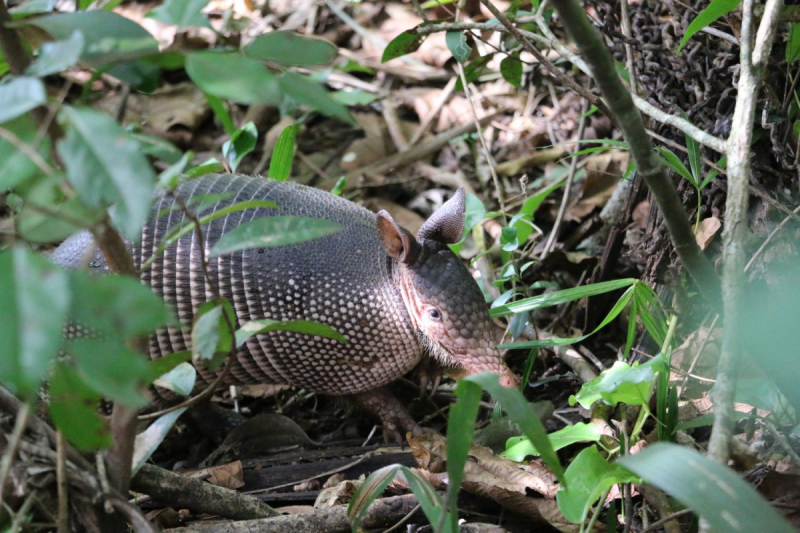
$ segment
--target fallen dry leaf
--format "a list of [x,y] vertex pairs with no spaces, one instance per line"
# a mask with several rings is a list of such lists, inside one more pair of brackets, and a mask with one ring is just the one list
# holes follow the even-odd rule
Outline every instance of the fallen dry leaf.
[[237,461],[213,467],[207,469],[208,475],[207,481],[212,484],[218,486],[231,489],[236,489],[244,485],[243,476],[243,469],[241,461]]
[[711,243],[721,227],[721,221],[715,217],[710,217],[700,221],[697,229],[696,238],[697,243],[701,250],[705,250],[710,243]]

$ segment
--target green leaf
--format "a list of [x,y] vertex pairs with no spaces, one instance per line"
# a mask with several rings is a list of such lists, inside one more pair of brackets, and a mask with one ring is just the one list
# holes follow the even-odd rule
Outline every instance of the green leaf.
[[[491,53],[477,58],[473,60],[464,67],[464,76],[466,79],[467,83],[474,82],[485,70],[489,63],[495,54]],[[459,76],[453,91],[463,91],[464,89],[461,77]]]
[[160,417],[143,432],[137,435],[134,442],[133,463],[131,475],[134,476],[158,448],[177,420],[188,408],[184,407],[171,412],[167,413]]
[[290,125],[283,129],[274,147],[268,172],[268,176],[273,179],[280,181],[284,181],[288,179],[290,175],[296,148],[296,136],[299,126],[297,125]]
[[194,367],[189,362],[184,362],[179,364],[174,368],[154,380],[153,385],[169,390],[182,396],[189,396],[194,388],[196,380],[197,373]]
[[[590,423],[577,423],[547,435],[555,451],[557,451],[567,446],[580,442],[599,442],[602,435],[596,424]],[[522,462],[528,455],[538,456],[539,454],[532,442],[527,437],[511,437],[506,444],[506,450],[499,455],[509,458],[512,461]]]
[[258,132],[253,122],[249,123],[237,130],[232,134],[231,139],[224,143],[223,148],[223,155],[228,161],[231,172],[235,173],[243,158],[254,150],[257,144]]
[[240,347],[252,336],[278,331],[288,331],[302,333],[321,337],[334,339],[343,344],[347,344],[347,338],[335,329],[325,324],[317,322],[304,320],[282,321],[267,319],[260,320],[252,320],[242,325],[235,333],[236,346]]
[[472,53],[472,48],[468,45],[466,32],[462,31],[448,31],[445,35],[446,44],[456,61],[460,63],[464,63],[469,60]]
[[531,196],[527,198],[520,209],[519,213],[524,215],[516,225],[518,229],[518,235],[520,243],[526,243],[533,230],[532,223],[534,214],[550,194],[562,187],[566,184],[566,179],[560,179],[538,191]]
[[[685,140],[691,172],[694,179],[694,183],[699,189],[699,185],[702,181],[702,156],[699,143],[693,138],[687,134],[685,134]],[[682,111],[680,111],[681,116],[687,121],[689,121],[689,117]]]
[[29,0],[14,7],[9,10],[15,18],[21,15],[28,15],[46,13],[52,12],[57,4],[57,0]]
[[58,114],[66,129],[66,137],[58,143],[57,150],[65,164],[68,180],[89,207],[103,208],[116,203],[115,219],[123,235],[131,241],[139,241],[142,228],[148,217],[156,178],[150,165],[136,141],[111,118],[93,109],[66,107]]
[[84,38],[82,33],[75,31],[70,37],[64,40],[43,43],[39,50],[39,54],[37,60],[28,67],[26,74],[30,76],[41,77],[58,73],[77,64],[83,52],[84,46]]
[[637,476],[624,467],[618,464],[611,464],[601,456],[595,445],[583,450],[568,467],[565,474],[569,486],[561,488],[557,494],[557,500],[559,508],[566,519],[574,523],[582,523],[586,518],[592,504],[611,486],[618,483],[634,483],[639,481]]
[[611,368],[604,371],[596,378],[584,384],[576,395],[569,397],[570,405],[580,404],[588,410],[596,401],[602,400],[611,406],[621,402],[628,405],[636,405],[647,406],[650,398],[653,381],[657,373],[666,371],[667,369],[663,356],[659,355],[644,364],[632,366],[622,361],[617,361]]
[[379,497],[395,477],[402,467],[402,465],[396,464],[390,464],[375,471],[369,476],[364,481],[354,494],[348,506],[347,514],[351,523],[352,531],[360,531],[359,526],[368,509],[372,502]]
[[81,380],[95,391],[106,397],[127,405],[140,407],[148,404],[143,392],[143,387],[150,375],[148,363],[144,354],[138,353],[130,349],[117,339],[100,339],[80,338],[70,340],[65,347],[66,352],[74,358]]
[[62,336],[62,330],[69,308],[70,292],[66,273],[32,252],[23,248],[15,248],[0,252],[0,334],[2,341],[2,355],[0,359],[0,382],[25,399],[34,398],[41,381],[45,378],[58,352]]
[[224,102],[219,98],[213,95],[207,93],[203,93],[210,107],[222,125],[224,130],[227,134],[232,135],[236,130],[236,128]]
[[184,154],[181,159],[160,173],[158,177],[158,186],[170,190],[174,190],[179,186],[181,182],[180,178],[189,162],[193,158],[193,154],[191,151]]
[[560,482],[565,483],[564,472],[559,459],[554,450],[533,405],[527,402],[521,392],[515,388],[507,388],[500,385],[497,374],[485,373],[469,376],[463,379],[477,384],[490,393],[494,399],[498,401],[510,418],[521,427],[525,435],[538,449],[545,463],[557,477]]
[[384,50],[382,55],[381,62],[384,63],[396,58],[415,52],[419,47],[425,38],[425,36],[416,33],[416,28],[402,32],[390,41]]
[[45,103],[47,98],[43,83],[38,78],[24,77],[15,77],[6,83],[0,84],[0,124],[10,121]]
[[790,25],[789,34],[785,51],[785,58],[787,63],[790,63],[796,60],[800,55],[800,23],[795,22]]
[[471,445],[482,393],[482,389],[478,384],[467,381],[460,381],[457,386],[455,392],[457,400],[450,408],[447,429],[446,452],[447,462],[448,484],[447,502],[449,514],[451,531],[458,532],[458,494],[464,474],[464,470]]
[[89,452],[101,448],[106,448],[112,443],[108,426],[99,416],[98,409],[101,396],[85,384],[75,370],[63,362],[59,362],[55,365],[55,370],[49,383],[49,411],[56,428],[61,431],[68,441],[80,451]]
[[700,186],[692,174],[674,152],[664,147],[658,147],[657,150],[661,153],[663,162],[673,170],[683,177],[693,185],[696,189]]
[[516,313],[535,310],[565,303],[629,287],[635,283],[636,279],[629,278],[610,281],[547,293],[537,296],[517,301],[491,310],[490,314],[493,318],[507,316]]
[[84,271],[72,271],[69,276],[69,287],[73,296],[70,311],[70,321],[83,327],[110,338],[130,339],[137,336],[150,335],[158,328],[170,323],[171,315],[168,307],[152,290],[135,279],[121,276],[93,276]]
[[338,49],[335,45],[324,39],[300,35],[294,32],[282,31],[274,31],[258,37],[244,49],[245,55],[258,59],[272,61],[287,66],[317,66],[329,64],[338,55]]
[[441,515],[444,506],[439,495],[429,482],[414,471],[402,465],[392,464],[379,469],[372,473],[362,484],[353,496],[348,508],[347,513],[351,523],[352,531],[360,531],[360,524],[372,502],[381,494],[398,473],[402,473],[420,504],[430,523],[435,524],[440,523]]
[[23,23],[36,26],[46,31],[58,41],[68,41],[77,30],[83,35],[84,45],[81,60],[94,67],[132,59],[158,52],[158,43],[154,37],[140,25],[127,18],[112,12],[95,10],[91,11],[68,13],[60,13],[27,19]]
[[245,104],[263,104],[276,106],[280,105],[283,99],[277,77],[268,70],[259,60],[247,58],[235,53],[204,51],[189,54],[186,58],[186,72],[202,91],[218,97]]
[[675,54],[680,54],[681,50],[688,40],[704,28],[705,28],[721,17],[737,9],[741,0],[711,0],[710,4],[702,11],[699,13],[689,25]]
[[348,124],[356,124],[345,105],[333,99],[329,93],[319,84],[302,75],[292,72],[286,72],[278,78],[278,83],[281,90],[286,97],[302,105],[308,106],[314,110],[327,116],[337,118]]
[[[26,154],[21,151],[15,146],[4,139],[0,139],[0,190],[11,189],[21,183],[30,184],[33,177],[41,172],[37,165],[30,160]],[[10,122],[6,123],[2,127],[14,133],[19,140],[29,145],[36,143],[38,132],[38,127],[30,114],[26,114]],[[50,145],[48,136],[34,152],[38,152],[47,162]]]
[[302,217],[282,216],[272,216],[254,220],[239,226],[222,236],[218,242],[212,247],[210,257],[216,257],[240,250],[255,248],[267,248],[285,246],[300,243],[339,232],[343,229],[340,225],[326,220]]
[[202,27],[211,28],[209,21],[201,12],[208,4],[209,0],[166,0],[163,4],[150,11],[147,15],[148,18],[152,18],[166,24],[177,25],[179,29],[190,27]]
[[518,52],[506,57],[501,61],[500,68],[500,72],[504,79],[517,88],[522,88],[523,65],[518,56]]
[[204,163],[186,171],[186,175],[187,179],[195,179],[205,175],[224,171],[224,165],[222,164],[214,158],[212,158]]
[[330,193],[336,196],[340,196],[346,187],[348,181],[346,177],[342,176],[337,181]]
[[728,531],[784,533],[791,533],[796,531],[764,498],[738,475],[727,467],[713,461],[688,447],[665,443],[654,443],[638,453],[620,458],[617,463],[633,471],[649,483],[659,488],[708,521],[714,531]]
[[230,304],[226,299],[222,303],[206,302],[198,311],[191,334],[193,359],[196,363],[203,362],[209,363],[213,366],[221,361],[222,355],[226,356],[231,351],[233,339],[228,322],[235,327],[235,314]]

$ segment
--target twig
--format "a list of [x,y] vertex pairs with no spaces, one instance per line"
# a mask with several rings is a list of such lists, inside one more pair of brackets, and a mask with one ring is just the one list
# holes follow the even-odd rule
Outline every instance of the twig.
[[771,422],[765,420],[764,422],[767,428],[776,440],[776,441],[794,461],[796,467],[800,465],[800,457],[786,438]]
[[[637,79],[632,45],[627,42],[625,42],[624,46],[626,54],[626,61],[630,82],[631,91],[632,95],[638,95]],[[627,0],[620,0],[621,14],[621,27],[623,35],[629,39],[632,37],[632,33],[630,21],[629,5]]]
[[0,127],[0,137],[13,146],[27,157],[46,175],[52,175],[55,171],[51,165],[30,145],[23,141],[10,130]]
[[647,533],[658,530],[663,526],[669,522],[676,520],[681,517],[694,513],[693,509],[683,509],[683,510],[675,512],[651,524],[640,532],[643,533]]
[[27,426],[30,413],[30,405],[27,403],[21,403],[16,413],[16,419],[12,433],[2,457],[0,461],[0,502],[5,501],[3,497],[4,488],[12,465],[18,449],[22,436]]
[[[579,158],[573,156],[570,166],[560,206],[551,232],[547,240],[540,256],[540,260],[543,260],[549,253],[557,239],[559,232],[561,223],[563,219],[570,196],[570,192],[576,172],[578,160]],[[582,140],[587,121],[588,102],[584,100],[577,136],[578,143]],[[576,144],[574,152],[579,150],[580,144]]]
[[443,89],[441,94],[429,112],[424,118],[410,140],[409,141],[409,146],[414,146],[426,131],[442,109],[451,95],[455,86],[457,78],[456,77],[452,77]]
[[[658,122],[671,126],[688,135],[701,144],[721,153],[725,153],[725,141],[704,131],[685,119],[662,111],[640,97],[634,95],[633,100],[638,109]],[[585,73],[591,75],[588,65],[578,56],[561,43],[550,30],[542,15],[517,17],[517,23],[530,22],[536,22],[542,34],[533,33],[515,27],[516,37],[524,44],[529,40],[553,49],[565,59],[573,64]],[[464,30],[493,31],[504,33],[513,33],[509,28],[493,23],[472,23],[460,22],[451,23],[432,24],[416,28],[416,33],[422,35],[440,32]],[[554,76],[562,72],[547,59],[544,65],[550,70],[555,69]],[[589,92],[589,96],[579,91],[579,94],[593,103],[597,103],[596,97]],[[572,86],[568,85],[571,89],[576,90]]]
[[563,24],[591,68],[593,77],[617,119],[641,175],[657,202],[676,251],[684,266],[707,301],[714,305],[720,300],[719,283],[711,263],[703,254],[697,244],[681,201],[674,187],[654,151],[639,114],[634,105],[630,94],[624,86],[616,72],[611,56],[597,31],[589,21],[585,13],[576,0],[553,0],[554,4],[560,15]]
[[747,224],[748,191],[751,175],[751,161],[750,150],[758,89],[767,65],[774,38],[774,32],[783,4],[783,0],[767,0],[763,16],[753,46],[754,14],[755,0],[744,0],[742,8],[743,17],[740,44],[740,69],[737,100],[732,121],[731,135],[727,145],[728,173],[728,185],[723,242],[723,265],[722,288],[724,332],[720,356],[717,367],[717,379],[713,390],[714,412],[714,422],[708,448],[709,458],[726,465],[730,454],[730,442],[735,417],[734,402],[738,364],[741,348],[741,333],[744,322],[744,306],[741,301],[743,295],[745,275],[745,245],[749,232]]

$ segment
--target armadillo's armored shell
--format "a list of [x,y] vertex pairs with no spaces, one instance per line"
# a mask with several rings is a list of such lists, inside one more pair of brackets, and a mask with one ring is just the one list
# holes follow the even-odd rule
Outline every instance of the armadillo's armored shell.
[[[417,363],[422,351],[399,291],[392,281],[392,264],[377,236],[375,215],[351,202],[319,190],[292,183],[240,176],[216,175],[194,180],[181,187],[176,193],[186,201],[199,195],[225,195],[201,214],[205,215],[244,200],[260,199],[275,202],[279,209],[249,209],[229,214],[203,226],[207,253],[224,233],[258,217],[285,215],[321,218],[338,223],[344,228],[341,232],[304,243],[278,248],[244,250],[209,260],[209,275],[220,291],[235,307],[238,324],[254,319],[309,320],[326,323],[347,337],[348,343],[291,332],[270,333],[251,338],[238,353],[231,372],[234,383],[288,383],[326,394],[350,394],[373,389],[400,377]],[[151,341],[152,358],[190,348],[189,331],[198,307],[214,294],[201,273],[199,248],[193,231],[188,233],[143,271],[142,278],[174,308],[184,328],[160,331]],[[137,266],[145,263],[170,229],[190,222],[181,209],[172,209],[174,200],[166,195],[154,202],[153,217],[144,229],[141,242],[131,248]],[[73,245],[66,241],[60,252],[62,261],[69,261]],[[198,373],[207,382],[214,379],[213,373],[201,368]],[[102,259],[98,256],[95,266],[103,268]],[[155,221],[157,212],[167,213]]]

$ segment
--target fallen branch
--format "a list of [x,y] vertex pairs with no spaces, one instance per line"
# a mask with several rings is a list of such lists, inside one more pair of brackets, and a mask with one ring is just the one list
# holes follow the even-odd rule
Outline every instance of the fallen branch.
[[171,472],[153,465],[144,464],[131,481],[132,490],[143,493],[172,506],[190,509],[196,513],[205,513],[238,520],[246,520],[278,516],[277,512],[268,505],[257,498],[229,489],[213,485],[196,479]]

